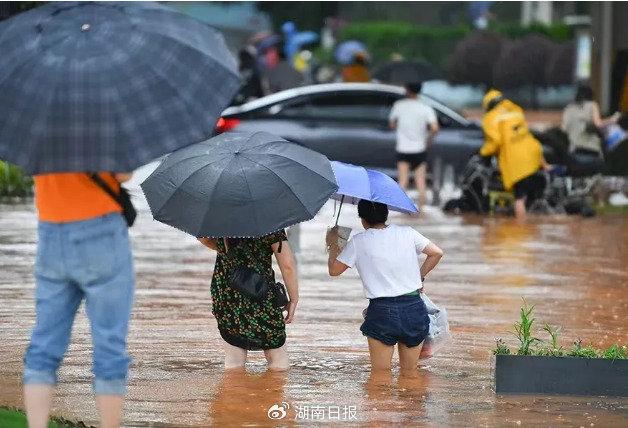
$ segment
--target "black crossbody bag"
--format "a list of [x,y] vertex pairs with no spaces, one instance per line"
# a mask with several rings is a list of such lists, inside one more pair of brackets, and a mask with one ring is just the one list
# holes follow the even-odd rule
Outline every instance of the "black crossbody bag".
[[[273,295],[274,306],[284,308],[289,302],[285,286],[281,283],[273,281],[269,283],[264,276],[247,266],[241,266],[236,268],[232,274],[230,283],[231,287],[247,296],[259,301],[264,300],[270,291]],[[281,252],[282,243],[280,242],[278,253]]]
[[128,227],[131,227],[134,223],[138,213],[132,203],[129,193],[124,187],[120,186],[120,192],[118,193],[113,190],[97,173],[93,173],[89,175],[92,180],[115,201],[123,210],[122,214],[126,221]]

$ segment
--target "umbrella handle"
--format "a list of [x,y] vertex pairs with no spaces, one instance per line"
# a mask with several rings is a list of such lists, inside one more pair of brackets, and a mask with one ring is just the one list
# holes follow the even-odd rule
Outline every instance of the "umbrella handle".
[[339,225],[338,224],[339,218],[345,195],[342,195],[339,207],[338,212],[336,219],[335,226]]

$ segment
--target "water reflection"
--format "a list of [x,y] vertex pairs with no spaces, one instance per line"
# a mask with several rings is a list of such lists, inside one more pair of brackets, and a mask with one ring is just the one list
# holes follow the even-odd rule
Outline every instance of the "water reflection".
[[482,234],[482,251],[487,261],[509,266],[508,270],[492,277],[493,282],[517,286],[525,286],[532,283],[531,273],[533,272],[538,256],[531,245],[538,234],[538,227],[534,224],[522,224],[510,219],[499,219],[495,221],[486,221]]
[[[602,347],[626,339],[628,264],[628,223],[623,217],[573,218],[534,218],[524,226],[499,218],[425,216],[419,220],[392,216],[392,221],[410,223],[445,249],[447,255],[426,284],[430,298],[447,309],[454,338],[414,379],[400,378],[396,370],[390,377],[369,377],[367,344],[359,331],[362,310],[366,305],[358,277],[354,274],[332,281],[328,278],[322,239],[334,212],[331,204],[313,221],[303,224],[301,231],[302,247],[300,264],[301,300],[296,322],[288,327],[288,349],[293,365],[288,373],[266,373],[262,357],[248,365],[257,373],[223,372],[221,340],[211,310],[209,287],[213,257],[191,237],[156,222],[144,210],[131,230],[137,273],[137,293],[128,345],[134,361],[125,413],[126,426],[310,426],[312,421],[296,420],[296,405],[357,406],[357,422],[342,421],[336,425],[381,427],[392,423],[401,426],[514,426],[520,420],[523,426],[625,426],[628,400],[563,397],[498,397],[493,393],[492,354],[495,337],[501,337],[515,347],[511,333],[523,295],[535,306],[537,322],[563,326],[563,344],[567,345],[579,337]],[[21,406],[21,359],[34,320],[33,275],[36,224],[32,204],[0,208],[0,405]],[[61,382],[55,402],[55,414],[93,424],[98,417],[90,391],[91,345],[87,320],[81,311],[73,330],[72,341],[60,374]],[[279,424],[268,419],[267,412],[271,404],[290,403],[290,412]],[[346,223],[353,225],[357,218],[353,208],[346,210]]]
[[[422,369],[412,373],[395,373],[383,371],[371,372],[364,384],[364,411],[368,412],[369,416],[365,421],[365,426],[377,427],[386,422],[407,423],[411,422],[424,421],[427,415],[428,402],[430,398],[430,374]],[[403,413],[409,407],[413,408],[411,414]]]
[[223,427],[234,426],[277,426],[279,421],[279,426],[290,426],[294,424],[295,417],[294,408],[287,409],[286,415],[276,421],[268,417],[269,409],[273,406],[291,402],[285,395],[284,389],[288,378],[287,372],[278,372],[268,371],[261,373],[249,373],[242,369],[224,371],[221,379],[217,386],[215,395],[209,404],[210,408],[208,425]]

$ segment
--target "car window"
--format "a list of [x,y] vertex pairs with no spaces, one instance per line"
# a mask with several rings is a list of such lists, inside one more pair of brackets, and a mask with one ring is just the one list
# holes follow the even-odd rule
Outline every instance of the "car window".
[[305,118],[327,120],[350,121],[386,122],[392,105],[400,97],[394,94],[344,92],[311,96],[280,107],[273,106],[269,108],[268,113],[277,117],[292,118]]

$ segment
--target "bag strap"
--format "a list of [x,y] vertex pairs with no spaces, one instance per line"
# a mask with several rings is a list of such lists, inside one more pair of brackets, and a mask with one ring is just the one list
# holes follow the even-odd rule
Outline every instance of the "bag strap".
[[94,183],[104,191],[122,208],[124,208],[122,203],[120,199],[120,194],[115,192],[103,179],[98,173],[92,173],[88,175]]
[[282,247],[283,241],[281,241],[279,242],[278,253],[281,253],[282,249]]

